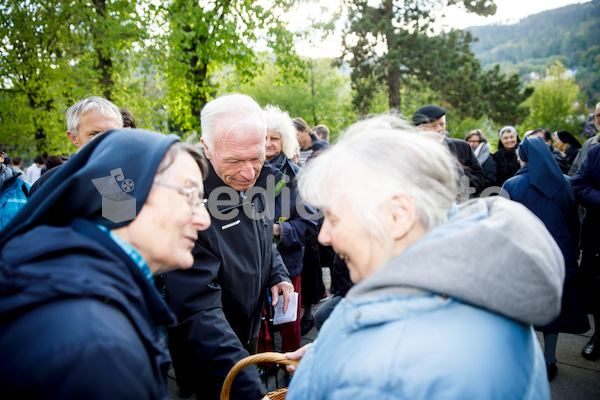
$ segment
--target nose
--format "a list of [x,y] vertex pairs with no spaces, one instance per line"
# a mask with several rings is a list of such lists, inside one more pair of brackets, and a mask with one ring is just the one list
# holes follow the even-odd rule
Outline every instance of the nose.
[[201,231],[205,230],[209,228],[211,224],[211,220],[210,215],[206,207],[201,207],[198,211],[192,214],[192,219],[191,221],[197,231]]
[[240,172],[241,176],[248,181],[250,181],[254,179],[255,173],[253,166],[251,162],[246,162],[242,167],[242,168]]
[[318,240],[322,245],[327,246],[331,244],[330,225],[326,217],[323,223],[318,236]]

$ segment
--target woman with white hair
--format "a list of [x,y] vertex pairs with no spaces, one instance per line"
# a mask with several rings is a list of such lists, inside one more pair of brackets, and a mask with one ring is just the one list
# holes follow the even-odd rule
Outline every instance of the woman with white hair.
[[[351,278],[356,284],[336,307],[321,329],[315,343],[285,355],[291,359],[301,359],[287,393],[287,399],[354,399],[397,398],[424,399],[440,398],[467,399],[507,398],[550,399],[544,359],[532,325],[550,322],[559,312],[564,266],[560,250],[541,222],[523,206],[500,197],[471,200],[458,207],[454,204],[456,186],[452,155],[435,140],[414,132],[404,123],[367,121],[356,125],[330,150],[314,160],[299,180],[300,192],[306,200],[325,211],[325,219],[319,235],[320,242],[333,248],[347,262]],[[492,249],[502,257],[489,258]]]
[[301,199],[297,195],[296,178],[300,168],[291,161],[297,146],[296,131],[289,115],[275,106],[267,105],[264,110],[264,115],[267,132],[265,144],[265,158],[283,174],[284,178],[275,186],[276,196],[273,234],[277,242],[279,252],[288,270],[294,289],[298,293],[297,316],[296,321],[282,324],[280,330],[282,340],[281,351],[294,351],[300,347],[301,333],[300,323],[301,301],[301,275],[303,264],[305,236],[308,231],[316,236],[317,228],[317,214],[314,208],[305,206]]

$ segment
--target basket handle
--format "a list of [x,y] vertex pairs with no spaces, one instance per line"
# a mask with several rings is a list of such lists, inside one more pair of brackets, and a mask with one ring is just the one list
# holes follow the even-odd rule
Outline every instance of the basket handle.
[[244,368],[252,364],[263,362],[269,362],[287,365],[298,365],[299,360],[289,360],[284,354],[275,352],[267,352],[263,353],[260,353],[246,357],[238,361],[230,370],[224,382],[220,397],[221,400],[228,400],[230,395],[231,386],[236,375]]

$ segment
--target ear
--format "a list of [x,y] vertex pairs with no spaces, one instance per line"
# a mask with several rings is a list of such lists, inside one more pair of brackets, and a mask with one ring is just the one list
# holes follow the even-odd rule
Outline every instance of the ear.
[[205,143],[203,139],[201,137],[201,141],[205,154],[206,158],[210,161],[212,161],[212,156],[210,151],[208,147]]
[[405,238],[411,231],[417,222],[418,219],[415,205],[413,199],[406,194],[398,194],[393,196],[389,202],[390,222],[390,234],[394,240],[400,240]]
[[79,148],[79,142],[77,136],[73,135],[74,134],[70,131],[67,131],[66,134],[69,139],[72,143],[74,145]]

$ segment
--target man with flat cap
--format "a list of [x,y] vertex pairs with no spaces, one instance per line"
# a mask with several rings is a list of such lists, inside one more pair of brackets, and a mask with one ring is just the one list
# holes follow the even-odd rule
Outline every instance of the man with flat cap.
[[426,105],[419,108],[412,116],[412,120],[417,129],[432,132],[450,151],[455,157],[462,167],[465,176],[468,178],[469,186],[468,192],[471,198],[479,195],[484,181],[484,173],[482,168],[470,146],[466,141],[448,137],[446,131],[446,113],[445,109],[436,105]]

